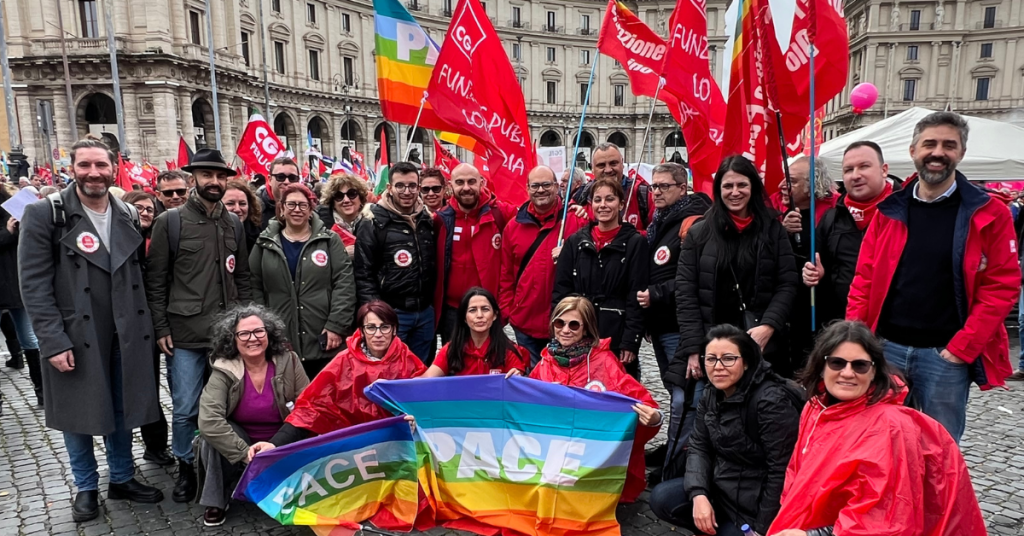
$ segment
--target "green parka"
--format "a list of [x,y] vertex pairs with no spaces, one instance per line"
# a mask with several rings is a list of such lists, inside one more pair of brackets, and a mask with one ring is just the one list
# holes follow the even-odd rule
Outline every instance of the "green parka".
[[281,243],[284,224],[274,218],[260,236],[250,255],[251,283],[254,301],[267,307],[279,315],[286,324],[288,336],[295,350],[303,361],[332,358],[344,346],[328,351],[321,351],[319,337],[325,328],[345,338],[351,333],[356,305],[356,295],[351,261],[339,237],[325,226],[314,214],[311,218],[311,236],[303,247],[293,281]]

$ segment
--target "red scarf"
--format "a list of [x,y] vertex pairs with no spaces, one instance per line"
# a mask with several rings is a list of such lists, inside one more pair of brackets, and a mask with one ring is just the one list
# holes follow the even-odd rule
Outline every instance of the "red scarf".
[[543,213],[538,212],[536,208],[533,203],[529,203],[527,207],[528,213],[534,216],[538,221],[543,222],[552,214],[554,210],[558,208],[562,204],[559,202],[549,207],[547,211]]
[[844,201],[859,230],[864,231],[873,219],[877,209],[877,204],[885,199],[892,193],[893,189],[892,184],[886,181],[883,191],[873,199],[866,202],[859,202],[854,200],[847,195]]
[[737,216],[733,213],[729,211],[729,216],[739,232],[742,233],[745,229],[749,227],[753,221],[753,214],[745,218],[741,218]]
[[599,251],[605,246],[612,242],[612,241],[619,232],[621,225],[619,225],[608,231],[601,231],[596,224],[591,230],[592,241],[594,241],[596,249]]

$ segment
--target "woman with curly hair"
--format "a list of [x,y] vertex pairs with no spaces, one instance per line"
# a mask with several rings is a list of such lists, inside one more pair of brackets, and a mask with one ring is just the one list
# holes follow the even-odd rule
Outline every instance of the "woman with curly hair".
[[246,244],[247,252],[251,252],[262,229],[262,203],[257,201],[256,195],[250,186],[243,180],[234,179],[227,182],[222,201],[227,209],[238,216],[243,225],[246,237]]
[[369,190],[365,181],[352,174],[333,174],[322,191],[321,203],[317,208],[317,213],[324,225],[340,236],[350,257],[354,255],[355,235],[355,226],[366,215],[365,211],[368,202]]
[[217,526],[223,523],[233,479],[241,475],[251,444],[270,439],[279,431],[299,395],[309,382],[298,356],[288,349],[284,324],[279,317],[260,305],[241,305],[233,308],[220,318],[213,330],[212,373],[201,395],[199,413],[199,438],[195,449],[202,487],[198,494],[200,504],[207,506],[203,522],[208,526]]

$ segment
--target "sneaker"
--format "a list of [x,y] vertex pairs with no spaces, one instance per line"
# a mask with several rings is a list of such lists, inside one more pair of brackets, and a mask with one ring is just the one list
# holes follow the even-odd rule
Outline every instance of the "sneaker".
[[203,517],[204,525],[208,527],[214,527],[222,525],[225,521],[226,517],[226,509],[222,509],[214,507],[207,507]]
[[1012,381],[1024,381],[1024,369],[1018,369],[1012,374],[1005,380]]

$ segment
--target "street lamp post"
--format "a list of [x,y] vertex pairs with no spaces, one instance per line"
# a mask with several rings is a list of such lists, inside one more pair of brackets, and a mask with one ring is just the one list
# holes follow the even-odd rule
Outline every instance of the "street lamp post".
[[11,149],[9,156],[9,170],[15,179],[27,175],[27,166],[18,128],[18,124],[11,81],[11,72],[9,66],[4,15],[5,11],[4,2],[0,0],[0,69],[2,73],[9,138]]

